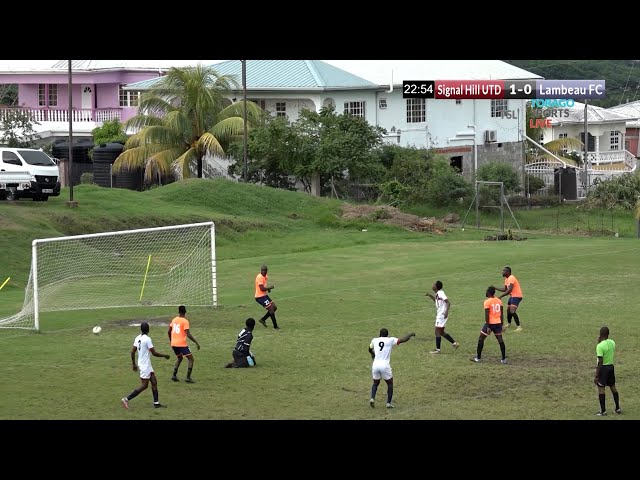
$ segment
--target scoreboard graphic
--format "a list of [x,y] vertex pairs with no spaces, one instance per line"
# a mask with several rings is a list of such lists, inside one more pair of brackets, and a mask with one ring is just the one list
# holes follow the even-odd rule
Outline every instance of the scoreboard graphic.
[[605,99],[605,80],[438,80],[416,81],[403,81],[403,98],[462,99],[556,99],[560,98],[583,99]]

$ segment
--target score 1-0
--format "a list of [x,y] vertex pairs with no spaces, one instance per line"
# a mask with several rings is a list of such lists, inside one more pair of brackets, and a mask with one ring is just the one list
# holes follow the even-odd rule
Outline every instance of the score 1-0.
[[504,81],[504,99],[536,99],[536,81]]

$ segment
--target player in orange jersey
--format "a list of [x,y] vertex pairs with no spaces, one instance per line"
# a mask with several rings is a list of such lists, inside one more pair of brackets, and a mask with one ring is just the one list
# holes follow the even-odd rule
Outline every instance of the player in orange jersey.
[[196,383],[191,377],[194,361],[193,356],[187,343],[187,337],[196,344],[198,350],[200,349],[200,345],[196,339],[191,335],[189,322],[186,318],[186,307],[181,305],[178,309],[179,315],[173,319],[169,325],[168,334],[172,348],[177,358],[174,368],[173,375],[171,379],[176,382],[179,381],[177,373],[184,356],[187,358],[188,364],[187,376],[184,382],[191,383]]
[[256,302],[266,309],[266,314],[258,321],[265,327],[267,327],[266,322],[267,318],[271,318],[274,329],[279,329],[275,314],[277,307],[268,295],[275,286],[268,284],[268,267],[262,264],[260,273],[256,276],[255,283],[255,298]]
[[521,288],[518,279],[513,275],[509,266],[505,266],[502,271],[502,275],[505,279],[504,287],[496,287],[496,291],[506,292],[499,297],[502,298],[510,294],[508,302],[507,323],[504,328],[507,329],[511,324],[512,319],[515,320],[516,326],[517,326],[516,331],[521,331],[522,329],[519,317],[517,313],[517,309],[523,298]]
[[504,321],[502,301],[494,296],[496,290],[494,286],[487,287],[486,295],[487,299],[484,302],[485,322],[481,330],[477,347],[477,355],[471,360],[477,363],[481,362],[481,356],[485,340],[492,332],[495,334],[500,346],[502,356],[501,363],[507,364],[506,349],[502,334],[502,329]]

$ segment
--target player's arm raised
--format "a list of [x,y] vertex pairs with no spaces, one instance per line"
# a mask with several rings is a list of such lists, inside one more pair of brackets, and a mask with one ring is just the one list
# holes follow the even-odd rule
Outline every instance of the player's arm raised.
[[413,332],[406,335],[406,336],[399,339],[398,340],[398,344],[404,343],[410,340],[410,338],[415,336],[415,332],[414,334]]

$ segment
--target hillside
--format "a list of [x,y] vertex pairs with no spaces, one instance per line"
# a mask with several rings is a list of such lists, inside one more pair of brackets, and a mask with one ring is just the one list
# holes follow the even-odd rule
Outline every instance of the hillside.
[[640,65],[637,60],[503,60],[509,63],[541,76],[549,80],[563,80],[567,79],[578,80],[596,80],[605,79],[607,99],[591,100],[592,104],[602,107],[610,107],[626,102],[640,100]]
[[[24,285],[28,277],[31,254],[31,243],[33,239],[201,222],[213,220],[216,226],[216,243],[218,254],[227,258],[251,257],[257,255],[322,249],[345,245],[372,243],[410,237],[412,233],[404,228],[377,222],[375,218],[341,218],[341,201],[334,199],[320,198],[301,193],[228,181],[223,179],[210,180],[192,179],[141,192],[122,189],[108,189],[92,185],[80,185],[74,188],[74,199],[79,202],[79,208],[71,209],[66,205],[68,190],[44,203],[22,200],[15,202],[0,201],[0,251],[4,252],[0,265],[0,276],[11,277],[13,286]],[[364,228],[368,235],[361,235]]]

